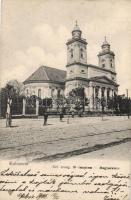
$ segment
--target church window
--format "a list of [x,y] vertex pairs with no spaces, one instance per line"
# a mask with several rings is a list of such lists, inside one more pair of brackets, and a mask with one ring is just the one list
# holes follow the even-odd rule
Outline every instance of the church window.
[[83,73],[86,71],[82,70],[80,71]]
[[102,65],[103,69],[105,66],[104,62]]
[[71,58],[73,58],[73,49],[71,49]]
[[41,89],[38,89],[38,97],[41,98]]
[[58,99],[60,96],[60,94],[61,92],[59,88],[57,95]]
[[27,90],[27,96],[29,93],[28,88]]
[[54,89],[52,89],[51,91],[51,95],[53,98],[54,94]]
[[110,64],[112,69],[113,66],[113,63],[111,58],[110,62],[112,63]]
[[80,49],[80,57],[83,58],[83,49]]

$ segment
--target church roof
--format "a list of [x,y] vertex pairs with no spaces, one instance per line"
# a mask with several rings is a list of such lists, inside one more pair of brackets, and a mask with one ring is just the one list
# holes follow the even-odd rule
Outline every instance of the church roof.
[[31,76],[29,76],[24,82],[24,84],[32,83],[37,82],[47,82],[45,81],[50,82],[48,81],[52,82],[56,82],[63,83],[65,82],[66,75],[66,71],[50,67],[44,66],[39,67]]
[[97,82],[110,84],[118,86],[118,84],[112,80],[105,76],[95,76],[97,77],[92,77],[88,80],[92,81]]

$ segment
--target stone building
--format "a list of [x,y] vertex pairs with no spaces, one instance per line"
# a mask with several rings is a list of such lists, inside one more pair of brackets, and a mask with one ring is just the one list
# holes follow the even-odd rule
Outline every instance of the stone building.
[[100,110],[102,106],[98,106],[95,100],[96,98],[100,98],[104,97],[107,103],[107,99],[114,96],[114,94],[118,92],[118,84],[116,83],[115,60],[115,56],[114,52],[110,50],[110,46],[105,37],[105,39],[101,47],[101,51],[98,54],[98,66],[90,64],[88,64],[87,51],[87,44],[86,39],[82,39],[82,32],[79,27],[76,22],[76,24],[72,32],[72,38],[68,40],[66,44],[67,46],[67,60],[66,71],[44,66],[42,66],[35,71],[31,76],[24,81],[25,87],[25,92],[27,96],[34,94],[42,98],[57,96],[62,95],[68,96],[69,92],[74,88],[80,87],[84,87],[85,95],[89,99],[89,103],[88,110]]

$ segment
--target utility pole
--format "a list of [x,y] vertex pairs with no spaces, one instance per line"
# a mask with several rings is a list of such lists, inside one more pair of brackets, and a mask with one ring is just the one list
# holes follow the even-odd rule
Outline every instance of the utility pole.
[[128,99],[128,89],[126,89],[126,95]]
[[128,89],[126,89],[127,102],[127,112],[128,120],[130,117],[130,99],[128,99]]

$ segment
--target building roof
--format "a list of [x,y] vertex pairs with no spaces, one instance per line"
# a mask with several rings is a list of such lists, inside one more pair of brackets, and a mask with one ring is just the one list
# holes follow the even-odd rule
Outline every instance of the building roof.
[[39,67],[31,76],[29,76],[24,82],[24,84],[32,83],[37,82],[55,82],[64,83],[65,81],[66,75],[66,71],[50,67],[44,66]]
[[112,80],[105,76],[95,76],[97,77],[92,77],[88,79],[91,81],[96,82],[105,83],[113,85],[118,86],[118,84]]

